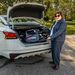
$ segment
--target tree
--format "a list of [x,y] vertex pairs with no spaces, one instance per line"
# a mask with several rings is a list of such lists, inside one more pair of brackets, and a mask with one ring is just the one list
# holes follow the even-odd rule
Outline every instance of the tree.
[[51,19],[53,22],[54,18],[55,9],[54,6],[54,1],[56,0],[45,0],[44,3],[45,4],[47,5],[47,9],[45,11],[45,15],[44,13],[45,19],[46,20],[47,20]]
[[72,0],[59,0],[59,10],[63,11],[65,19],[66,20],[67,20],[70,13],[71,13],[72,3],[73,3]]
[[1,13],[0,14],[6,14],[8,6],[12,4],[14,4],[12,3],[16,0],[0,0],[0,2],[1,8],[0,6]]
[[75,20],[75,0],[73,0],[72,8],[71,9],[70,18],[73,20]]
[[54,7],[57,11],[59,8],[59,0],[55,0],[54,3]]

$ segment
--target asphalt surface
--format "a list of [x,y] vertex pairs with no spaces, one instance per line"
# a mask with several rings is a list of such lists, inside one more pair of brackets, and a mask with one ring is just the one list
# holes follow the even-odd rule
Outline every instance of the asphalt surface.
[[[41,57],[36,56],[32,57],[24,58],[15,60],[14,62],[10,62],[10,63],[6,65],[1,68],[0,69],[0,75],[75,75],[75,35],[67,35],[66,38],[64,45],[63,45],[61,53],[60,66],[58,70],[53,70],[52,66],[53,68],[54,65],[53,64],[49,64],[49,60],[50,62],[52,60],[51,53],[49,54],[45,54],[41,55]],[[7,58],[1,57],[0,58],[0,67],[5,61],[9,60]],[[35,62],[39,60],[41,60],[43,61],[39,62]],[[41,59],[45,59],[43,60]]]

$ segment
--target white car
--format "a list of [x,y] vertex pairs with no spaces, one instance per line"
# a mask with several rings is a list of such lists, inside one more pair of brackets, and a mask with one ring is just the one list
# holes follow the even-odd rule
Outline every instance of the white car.
[[[45,24],[43,18],[43,11],[45,10],[45,6],[41,4],[30,3],[26,3],[25,2],[21,3],[18,3],[11,6],[9,6],[7,13],[7,15],[0,15],[0,56],[3,56],[9,59],[17,59],[21,57],[27,57],[31,56],[38,55],[42,54],[47,53],[50,51],[51,47],[51,40],[48,40],[47,42],[47,35],[51,34],[50,33],[50,29],[46,27],[45,28]],[[40,22],[39,24],[39,21],[43,21],[44,25],[43,26]]]

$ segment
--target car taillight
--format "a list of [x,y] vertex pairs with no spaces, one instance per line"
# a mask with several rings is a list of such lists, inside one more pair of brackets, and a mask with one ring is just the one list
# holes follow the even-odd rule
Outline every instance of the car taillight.
[[5,39],[16,39],[17,37],[15,33],[11,33],[3,31],[3,32],[6,36],[5,35]]
[[18,54],[11,54],[9,55],[13,55],[13,56]]

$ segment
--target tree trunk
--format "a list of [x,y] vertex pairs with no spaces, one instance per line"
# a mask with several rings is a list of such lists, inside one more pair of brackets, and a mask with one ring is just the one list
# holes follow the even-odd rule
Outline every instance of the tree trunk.
[[65,20],[67,20],[67,11],[65,11]]

